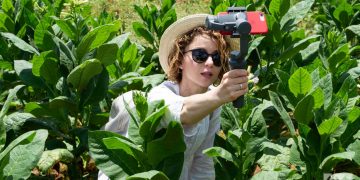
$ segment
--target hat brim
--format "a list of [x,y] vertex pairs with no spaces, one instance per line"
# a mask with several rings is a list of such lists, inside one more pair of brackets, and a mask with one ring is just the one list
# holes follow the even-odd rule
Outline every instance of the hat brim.
[[[178,20],[169,26],[165,31],[162,36],[160,40],[159,53],[159,59],[161,66],[165,73],[168,73],[169,67],[169,56],[171,52],[174,47],[175,40],[179,37],[191,30],[197,27],[201,26],[205,26],[205,21],[206,17],[210,14],[193,14],[195,15],[190,15],[182,18]],[[229,48],[234,49],[239,49],[239,40],[233,39],[234,38],[225,37],[225,40],[229,43],[231,47]]]

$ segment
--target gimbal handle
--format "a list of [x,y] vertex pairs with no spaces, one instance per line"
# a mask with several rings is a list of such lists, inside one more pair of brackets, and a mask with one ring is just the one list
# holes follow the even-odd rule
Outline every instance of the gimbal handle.
[[[247,54],[248,49],[249,35],[247,34],[243,34],[240,38],[240,51],[232,51],[230,54],[230,58],[229,62],[231,70],[232,69],[245,69],[246,67],[246,62],[245,57]],[[244,95],[243,95],[234,100],[233,102],[233,106],[236,108],[240,108],[245,104],[244,99]]]

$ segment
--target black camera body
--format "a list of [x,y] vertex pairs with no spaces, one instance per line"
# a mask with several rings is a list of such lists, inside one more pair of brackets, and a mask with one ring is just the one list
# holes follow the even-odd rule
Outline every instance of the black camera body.
[[231,35],[237,37],[250,34],[251,30],[251,25],[248,21],[247,18],[246,9],[243,7],[229,7],[226,13],[220,13],[217,15],[210,15],[206,17],[205,24],[206,28],[213,30],[218,31],[225,35]]
[[[247,21],[246,10],[244,7],[229,7],[227,11],[216,16],[212,15],[207,16],[205,23],[206,28],[212,30],[219,31],[223,34],[231,35],[231,37],[240,37],[240,51],[231,51],[230,56],[229,64],[231,69],[245,69],[246,65],[245,56],[247,55],[249,38],[251,27],[250,23]],[[245,102],[244,101],[244,96],[241,96],[233,102],[233,107],[239,108],[243,106]]]

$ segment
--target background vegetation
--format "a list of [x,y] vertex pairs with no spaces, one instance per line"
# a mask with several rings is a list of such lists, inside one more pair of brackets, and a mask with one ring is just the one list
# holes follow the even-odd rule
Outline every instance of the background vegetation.
[[[83,178],[95,179],[99,169],[114,179],[176,179],[180,174],[184,149],[182,129],[179,123],[173,122],[159,131],[155,131],[166,109],[163,101],[147,103],[146,94],[133,92],[146,92],[166,79],[159,65],[157,52],[161,35],[170,24],[187,14],[202,12],[214,14],[225,10],[230,6],[244,6],[249,11],[259,10],[265,12],[269,31],[266,35],[252,35],[246,63],[252,66],[251,73],[260,79],[259,83],[252,86],[246,97],[246,106],[235,110],[231,104],[225,105],[221,117],[222,130],[216,138],[214,147],[203,152],[215,159],[217,177],[223,179],[321,179],[329,177],[336,179],[357,179],[360,174],[360,147],[359,70],[360,4],[357,0],[279,0],[177,1],[172,0],[152,1],[126,1],[10,0],[1,0],[0,16],[0,179]],[[116,133],[101,131],[101,127],[107,122],[112,101],[117,97],[126,94],[134,97],[135,109],[124,106],[132,116],[129,130],[130,138],[126,138]]]

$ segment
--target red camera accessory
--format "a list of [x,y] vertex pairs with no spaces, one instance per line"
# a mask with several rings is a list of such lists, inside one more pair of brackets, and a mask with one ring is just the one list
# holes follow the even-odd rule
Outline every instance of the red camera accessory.
[[251,29],[250,34],[264,34],[268,33],[268,27],[266,21],[266,17],[264,13],[259,11],[250,11],[245,13],[247,14],[247,19],[251,26]]
[[241,7],[229,7],[227,12],[221,12],[217,15],[213,15],[209,16],[206,20],[206,25],[209,29],[218,30],[221,34],[226,35],[230,35],[237,36],[240,34],[254,34],[266,34],[268,31],[268,29],[266,21],[266,17],[264,13],[259,11],[253,11],[247,12],[245,8]]

